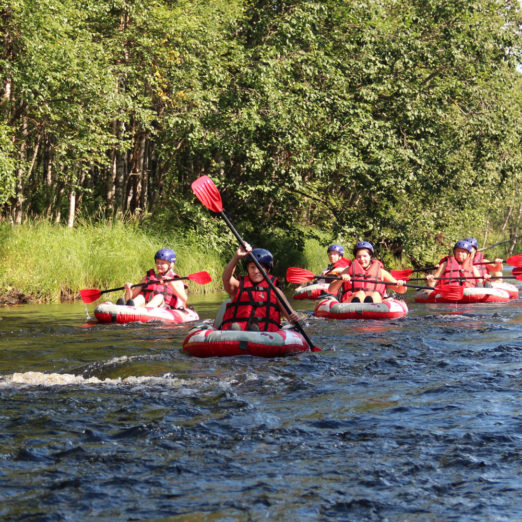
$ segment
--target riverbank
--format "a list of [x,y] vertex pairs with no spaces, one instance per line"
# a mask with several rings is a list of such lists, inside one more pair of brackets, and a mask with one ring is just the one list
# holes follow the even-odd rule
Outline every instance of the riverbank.
[[[189,293],[193,295],[214,293],[222,290],[221,273],[238,245],[232,234],[225,233],[219,228],[202,232],[167,229],[154,225],[140,225],[136,222],[117,221],[112,223],[82,223],[73,229],[46,222],[31,223],[13,227],[5,223],[0,223],[0,305],[71,302],[80,299],[79,290],[86,288],[104,289],[121,287],[126,281],[139,282],[147,270],[153,267],[154,253],[161,248],[172,248],[177,254],[176,272],[183,276],[204,270],[209,272],[213,281],[203,286],[189,281]],[[288,266],[303,267],[318,273],[328,264],[325,247],[333,241],[325,232],[314,230],[314,234],[322,239],[311,238],[312,234],[303,232],[304,239],[302,249],[290,244],[284,232],[271,229],[263,239],[251,240],[253,245],[268,248],[275,256],[275,274],[283,280]],[[408,259],[395,259],[390,253],[380,250],[378,256],[390,270],[410,266]],[[490,258],[507,254],[503,245],[487,252]],[[344,247],[349,257],[352,244],[338,240]],[[117,300],[119,295],[115,293],[106,296]],[[493,242],[503,238],[491,238]]]
[[[70,302],[80,299],[79,290],[83,288],[96,288],[103,289],[121,287],[126,281],[139,282],[147,270],[153,267],[155,252],[161,248],[172,248],[177,254],[176,271],[182,276],[205,270],[209,272],[213,280],[208,284],[202,286],[188,280],[189,290],[192,295],[213,293],[222,290],[221,274],[237,245],[233,237],[215,239],[209,238],[204,242],[199,235],[191,234],[182,235],[177,230],[154,231],[131,222],[97,223],[86,223],[72,229],[44,222],[11,227],[7,224],[0,224],[0,305]],[[282,278],[287,267],[294,263],[319,270],[327,263],[324,246],[314,239],[306,240],[305,254],[289,249],[282,239],[265,246],[271,249],[278,261],[277,274]],[[109,294],[117,300],[118,294]]]

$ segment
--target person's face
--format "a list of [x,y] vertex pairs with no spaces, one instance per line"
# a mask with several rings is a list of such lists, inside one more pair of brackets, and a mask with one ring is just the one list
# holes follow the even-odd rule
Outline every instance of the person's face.
[[460,248],[455,248],[454,253],[455,258],[459,263],[463,263],[469,256],[470,255],[468,251],[464,249]]
[[332,264],[338,261],[342,256],[336,251],[331,250],[329,251],[328,252],[328,257],[331,264],[332,262]]
[[247,266],[247,272],[249,277],[253,283],[258,283],[262,281],[263,280],[263,276],[257,267],[253,262],[249,262]]
[[169,269],[171,264],[169,261],[157,259],[155,260],[156,272],[161,275],[162,275],[166,273]]
[[371,255],[369,250],[365,249],[359,249],[356,253],[355,258],[365,269],[370,263],[371,259]]

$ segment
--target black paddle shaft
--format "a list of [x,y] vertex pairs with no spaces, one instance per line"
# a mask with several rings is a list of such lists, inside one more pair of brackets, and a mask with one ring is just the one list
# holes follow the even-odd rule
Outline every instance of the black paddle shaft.
[[[280,295],[279,294],[277,289],[260,263],[250,252],[249,254],[250,258],[254,263],[269,285],[276,295]],[[224,212],[221,209],[220,214],[244,250],[246,251],[246,245],[244,241]],[[298,322],[296,322],[295,325],[308,344],[311,350],[314,346],[314,345]],[[280,301],[288,314],[292,314],[294,311],[285,300],[281,298]]]

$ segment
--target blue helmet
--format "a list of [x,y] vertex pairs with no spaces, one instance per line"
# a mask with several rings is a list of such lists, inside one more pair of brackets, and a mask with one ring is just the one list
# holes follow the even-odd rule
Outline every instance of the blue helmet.
[[463,241],[470,243],[473,248],[478,249],[478,243],[477,239],[473,238],[465,238]]
[[366,241],[361,241],[356,244],[353,249],[353,255],[355,256],[358,250],[363,249],[368,249],[373,257],[374,253],[374,248],[373,246],[370,242]]
[[176,254],[173,250],[165,248],[157,251],[154,257],[155,260],[164,260],[173,263],[177,262],[176,261]]
[[328,247],[327,252],[333,251],[336,252],[342,257],[344,256],[344,250],[342,246],[337,244],[333,244]]
[[[260,264],[265,266],[267,269],[272,270],[273,266],[273,257],[270,251],[262,248],[254,248],[250,253]],[[251,261],[250,256],[246,256],[244,263],[246,268],[248,265]]]
[[460,248],[465,250],[471,253],[471,249],[472,247],[471,243],[466,240],[460,240],[456,242],[453,248],[453,250]]

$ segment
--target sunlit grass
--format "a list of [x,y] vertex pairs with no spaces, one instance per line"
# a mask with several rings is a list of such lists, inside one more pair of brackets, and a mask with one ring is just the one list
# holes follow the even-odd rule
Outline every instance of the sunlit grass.
[[41,300],[57,302],[67,295],[76,295],[81,288],[98,288],[102,289],[122,286],[126,281],[139,282],[147,270],[154,266],[154,253],[161,248],[170,248],[177,252],[176,271],[182,276],[205,270],[211,274],[213,281],[205,286],[189,282],[190,292],[194,294],[212,292],[222,288],[221,277],[223,264],[218,255],[178,239],[151,235],[136,226],[122,223],[108,224],[86,224],[74,229],[42,222],[12,228],[5,224],[0,226],[0,283],[4,291],[15,290]]

